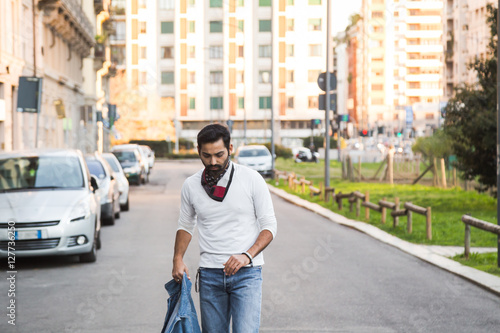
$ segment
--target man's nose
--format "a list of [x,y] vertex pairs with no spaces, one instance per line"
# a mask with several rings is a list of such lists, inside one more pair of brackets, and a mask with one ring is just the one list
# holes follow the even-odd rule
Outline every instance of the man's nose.
[[215,156],[212,156],[210,160],[211,165],[213,165],[217,164],[217,161]]

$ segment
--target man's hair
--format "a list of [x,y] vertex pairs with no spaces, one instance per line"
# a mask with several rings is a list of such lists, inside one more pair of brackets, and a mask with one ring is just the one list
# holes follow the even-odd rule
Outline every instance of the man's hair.
[[230,142],[230,134],[228,130],[225,126],[218,124],[211,124],[206,126],[198,133],[197,138],[198,149],[201,149],[202,145],[206,143],[213,143],[217,141],[222,138],[225,146],[229,152]]

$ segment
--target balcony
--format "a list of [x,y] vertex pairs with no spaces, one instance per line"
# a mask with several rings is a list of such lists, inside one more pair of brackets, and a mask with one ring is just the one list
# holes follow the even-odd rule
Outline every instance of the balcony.
[[82,10],[81,5],[79,5],[77,0],[40,0],[37,7],[44,13],[43,18],[44,23],[60,35],[62,39],[72,47],[77,53],[83,57],[88,56],[94,43],[94,30],[92,24]]

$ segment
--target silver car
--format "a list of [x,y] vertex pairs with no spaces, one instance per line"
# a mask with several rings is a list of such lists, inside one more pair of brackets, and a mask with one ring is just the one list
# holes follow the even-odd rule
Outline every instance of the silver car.
[[260,145],[250,145],[248,146],[242,146],[238,148],[236,152],[234,157],[234,161],[239,164],[244,165],[257,171],[264,176],[272,176],[272,162],[273,158],[267,147]]
[[103,153],[102,156],[108,163],[114,172],[114,176],[118,183],[119,193],[120,191],[120,197],[119,201],[120,203],[120,207],[122,211],[129,211],[129,183],[125,174],[118,160],[114,154],[110,153]]
[[100,199],[101,207],[101,219],[104,224],[112,225],[115,223],[115,219],[120,218],[120,207],[119,198],[120,194],[117,181],[116,181],[111,168],[107,162],[102,157],[99,153],[94,153],[96,154],[86,156],[85,159],[91,174],[98,178],[99,184],[98,183],[101,200]]
[[0,153],[0,257],[11,257],[13,250],[17,257],[64,255],[78,255],[81,262],[95,262],[100,243],[100,206],[94,194],[98,187],[96,179],[91,176],[88,170],[82,153],[77,150],[39,150],[19,152]]

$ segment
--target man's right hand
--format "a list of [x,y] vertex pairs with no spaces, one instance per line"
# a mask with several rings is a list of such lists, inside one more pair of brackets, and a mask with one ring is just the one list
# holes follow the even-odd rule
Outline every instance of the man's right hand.
[[177,283],[181,283],[183,277],[184,271],[189,280],[190,278],[188,268],[184,263],[182,259],[178,259],[173,262],[172,276]]

